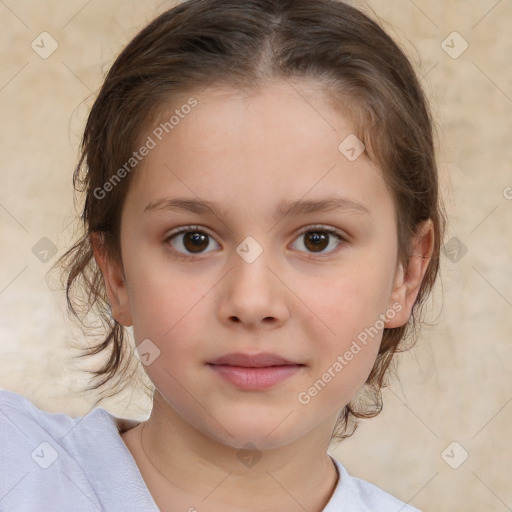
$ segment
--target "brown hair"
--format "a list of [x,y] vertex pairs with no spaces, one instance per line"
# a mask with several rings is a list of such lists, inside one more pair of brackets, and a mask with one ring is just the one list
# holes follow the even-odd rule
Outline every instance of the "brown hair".
[[93,256],[90,239],[92,233],[100,233],[107,255],[122,264],[119,235],[122,204],[136,169],[111,187],[106,201],[97,193],[131,157],[141,138],[161,110],[170,100],[199,87],[222,84],[243,89],[256,88],[275,78],[310,78],[325,86],[337,100],[350,98],[358,136],[366,146],[368,157],[381,168],[396,205],[399,260],[405,264],[409,261],[412,237],[420,222],[431,218],[435,232],[434,251],[416,300],[410,320],[406,325],[384,331],[378,356],[366,383],[364,398],[344,406],[332,437],[339,439],[353,435],[358,418],[374,417],[382,408],[381,388],[386,385],[385,376],[395,353],[404,350],[400,342],[416,329],[424,301],[431,291],[438,273],[440,249],[445,223],[441,199],[438,195],[438,180],[433,139],[433,125],[427,101],[413,69],[403,52],[378,24],[356,9],[338,0],[188,0],[161,14],[137,35],[120,54],[109,71],[88,117],[81,145],[81,155],[73,177],[74,190],[86,193],[83,214],[83,234],[56,264],[65,271],[67,303],[71,312],[87,327],[86,317],[93,312],[101,323],[101,342],[84,349],[80,357],[108,352],[109,356],[98,369],[89,371],[98,382],[86,390],[98,389],[115,377],[124,387],[131,379],[122,379],[129,367],[125,359],[129,347],[124,327],[111,318],[102,276]]

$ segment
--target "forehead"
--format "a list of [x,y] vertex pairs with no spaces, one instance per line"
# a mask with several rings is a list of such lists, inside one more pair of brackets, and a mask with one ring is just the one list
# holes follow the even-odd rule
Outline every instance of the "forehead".
[[[278,80],[257,90],[245,91],[228,87],[210,87],[185,94],[164,109],[142,137],[152,136],[155,146],[143,160],[134,178],[129,195],[144,196],[140,201],[153,201],[165,191],[178,195],[196,196],[223,203],[227,200],[233,205],[238,200],[247,208],[259,209],[273,199],[276,204],[286,199],[312,198],[316,195],[337,192],[368,204],[368,208],[387,191],[381,171],[371,163],[364,152],[352,162],[340,149],[340,144],[358,130],[351,117],[349,104],[333,108],[332,96],[326,94],[319,84],[306,81]],[[157,126],[167,126],[159,140],[154,133]],[[194,108],[180,110],[182,105],[189,104],[192,98],[195,103]]]

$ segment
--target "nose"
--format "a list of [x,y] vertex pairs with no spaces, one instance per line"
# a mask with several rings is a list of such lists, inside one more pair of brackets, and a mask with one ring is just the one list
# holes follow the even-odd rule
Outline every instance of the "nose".
[[221,298],[219,306],[219,312],[220,320],[232,328],[234,324],[239,324],[240,328],[254,329],[260,327],[276,328],[284,324],[289,316],[289,307],[290,293],[279,274],[276,264],[271,262],[265,251],[254,261],[248,262],[236,253],[231,258],[231,270],[221,284]]

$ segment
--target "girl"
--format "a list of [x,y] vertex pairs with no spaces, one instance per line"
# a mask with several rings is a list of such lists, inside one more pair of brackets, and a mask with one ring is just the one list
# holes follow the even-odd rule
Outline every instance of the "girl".
[[[60,260],[66,271],[68,304],[81,320],[95,307],[105,327],[101,343],[86,350],[85,355],[109,353],[103,367],[93,372],[100,381],[92,390],[123,379],[132,362],[140,362],[152,383],[153,409],[147,422],[125,421],[98,407],[81,419],[41,411],[19,394],[1,391],[0,510],[230,511],[416,511],[372,484],[353,477],[327,453],[330,442],[352,435],[356,418],[374,417],[381,409],[380,391],[390,362],[416,320],[437,276],[444,223],[440,202],[429,108],[412,67],[400,49],[378,25],[353,7],[335,0],[188,0],[162,14],[131,41],[111,68],[90,113],[83,137],[81,158],[74,175],[75,188],[85,192],[84,234]],[[132,358],[125,328],[133,327],[137,358]]]

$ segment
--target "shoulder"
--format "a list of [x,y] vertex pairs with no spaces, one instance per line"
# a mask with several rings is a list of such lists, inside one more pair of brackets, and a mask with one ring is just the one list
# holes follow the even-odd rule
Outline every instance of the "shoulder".
[[74,417],[64,413],[53,413],[39,409],[35,404],[21,394],[11,391],[0,389],[0,425],[2,456],[11,453],[19,453],[26,448],[36,449],[41,442],[46,442],[77,459],[89,455],[91,445],[99,446],[103,449],[107,448],[114,441],[122,442],[119,434],[123,427],[128,428],[137,422],[127,419],[117,418],[104,409],[97,407],[90,411],[86,415]]
[[57,445],[68,450],[75,441],[74,436],[70,435],[85,418],[90,422],[97,424],[102,420],[102,413],[109,414],[104,411],[97,409],[86,416],[74,418],[64,413],[52,413],[40,409],[27,398],[20,394],[12,391],[0,390],[0,431],[2,435],[2,449],[4,453],[19,454],[21,450],[30,450],[30,454],[43,442],[50,444],[58,451]]
[[3,432],[11,432],[16,437],[20,436],[26,438],[42,429],[56,431],[57,436],[61,430],[71,427],[75,420],[66,414],[54,414],[38,409],[32,402],[22,395],[8,390],[0,389],[0,427]]
[[340,510],[351,510],[359,512],[420,512],[419,510],[405,503],[371,483],[350,475],[341,463],[334,459],[339,475],[339,482],[327,506],[323,512],[336,512]]
[[101,507],[90,481],[81,464],[81,458],[83,451],[71,434],[81,418],[73,418],[65,414],[54,414],[38,409],[30,400],[15,392],[0,389],[0,496],[4,496],[0,502],[0,510],[42,510],[50,504],[64,509],[74,504],[77,510],[89,510]]
[[135,462],[120,436],[120,430],[133,425],[134,421],[115,417],[102,408],[95,408],[86,415],[74,418],[66,414],[47,412],[39,409],[28,399],[17,393],[0,389],[0,511],[19,512],[30,510],[116,511],[121,509],[127,512],[143,510],[152,511],[158,510],[139,472]]

